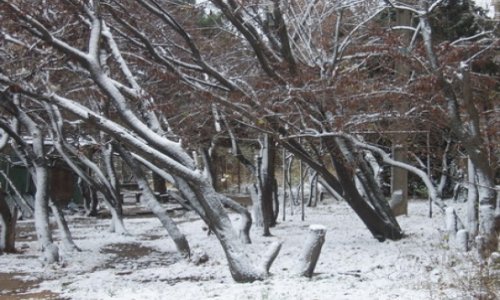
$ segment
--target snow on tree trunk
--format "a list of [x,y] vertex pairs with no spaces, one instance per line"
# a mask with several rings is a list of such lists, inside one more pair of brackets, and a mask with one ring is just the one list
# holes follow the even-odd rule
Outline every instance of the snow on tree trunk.
[[458,229],[457,224],[457,216],[454,208],[450,207],[447,207],[446,210],[445,215],[446,229],[449,235],[450,239],[454,238]]
[[[229,218],[225,212],[222,206],[219,194],[215,192],[208,179],[197,169],[192,160],[180,143],[174,142],[155,133],[135,115],[128,105],[126,98],[116,86],[113,80],[107,76],[98,58],[102,41],[101,34],[104,26],[99,17],[94,16],[90,19],[91,29],[88,48],[90,53],[85,54],[68,46],[63,46],[60,50],[73,55],[72,57],[80,61],[89,72],[94,81],[113,104],[122,121],[129,127],[128,129],[97,113],[72,101],[54,94],[50,94],[50,101],[70,111],[128,146],[134,151],[155,159],[155,163],[159,164],[174,175],[184,180],[194,196],[193,206],[206,222],[217,237],[225,252],[231,273],[236,282],[248,282],[266,278],[269,274],[263,267],[267,263],[256,265],[249,255],[248,250],[238,238]],[[57,37],[50,37],[47,41],[51,43],[58,43]],[[267,259],[274,257],[274,255],[270,255]],[[86,12],[92,14],[90,10]]]
[[124,224],[123,220],[123,216],[120,211],[119,213],[116,208],[108,202],[105,202],[105,205],[110,212],[112,218],[111,223],[109,228],[110,232],[114,232],[118,234],[128,235],[129,234]]
[[240,214],[241,219],[239,228],[238,235],[241,241],[245,244],[251,244],[250,232],[252,221],[251,215],[249,211],[244,207],[240,204],[232,199],[223,195],[221,195],[220,199],[223,205],[224,205],[231,209]]
[[[207,222],[206,215],[196,199],[195,195],[186,182],[181,177],[174,177],[169,174],[138,155],[134,155],[134,157],[152,171],[171,183],[176,185],[185,198],[183,198],[174,193],[169,194],[181,205],[186,206],[184,199],[190,200],[190,203],[205,221]],[[238,233],[240,238],[243,243],[247,244],[251,244],[250,234],[250,230],[252,223],[252,218],[250,212],[244,207],[235,201],[221,194],[220,201],[226,206],[240,214],[241,219]],[[212,186],[215,191],[215,187],[212,184]]]
[[139,165],[125,149],[119,145],[114,146],[120,154],[125,163],[129,166],[142,192],[141,200],[155,215],[160,221],[174,242],[178,251],[183,257],[188,258],[190,257],[190,249],[189,244],[185,236],[179,229],[175,223],[160,204],[154,194],[142,170]]
[[200,203],[205,209],[207,223],[218,238],[225,253],[231,274],[234,280],[238,282],[250,282],[265,279],[268,275],[268,270],[263,266],[269,266],[276,256],[280,248],[273,246],[271,253],[264,257],[261,264],[256,264],[253,258],[249,255],[248,250],[241,241],[234,230],[230,220],[224,211],[221,202],[222,195],[217,194],[211,185],[205,184],[190,185],[198,199]]
[[255,161],[256,168],[251,168],[256,181],[251,192],[251,196],[253,207],[254,222],[257,226],[262,227],[264,236],[271,236],[270,228],[276,224],[276,220],[273,206],[275,194],[275,169],[274,165],[275,157],[275,148],[273,139],[265,133],[260,140],[261,149],[259,155],[256,156]]
[[312,277],[315,268],[319,258],[323,244],[324,244],[326,231],[326,227],[319,225],[310,225],[309,229],[309,233],[304,243],[302,253],[299,259],[298,272],[299,275],[307,277]]
[[365,159],[369,165],[372,170],[376,182],[380,189],[381,188],[382,188],[383,183],[382,174],[383,169],[379,164],[377,160],[370,151],[365,151],[364,155]]
[[36,233],[40,248],[43,254],[44,261],[49,264],[57,262],[59,258],[58,248],[53,242],[51,230],[49,226],[48,199],[47,187],[48,181],[48,176],[47,169],[42,166],[35,166],[35,174],[36,176],[34,180],[36,188],[34,206],[34,217]]
[[75,244],[68,226],[63,213],[59,206],[53,202],[54,201],[49,200],[49,205],[51,209],[53,215],[56,220],[59,229],[60,237],[63,245],[63,249],[68,252],[75,251],[80,251],[76,244]]
[[25,125],[32,138],[32,149],[33,157],[32,162],[34,166],[31,170],[31,172],[36,190],[34,198],[34,220],[38,243],[43,256],[44,261],[49,264],[58,262],[59,258],[59,254],[58,247],[53,243],[52,234],[49,224],[48,200],[48,183],[49,177],[43,144],[43,138],[42,133],[35,122],[23,111],[18,110],[18,118],[21,123]]
[[[351,205],[374,235],[378,239],[382,241],[387,238],[396,240],[403,237],[402,231],[389,206],[375,182],[373,177],[369,173],[369,168],[364,160],[360,159],[352,148],[352,144],[349,141],[339,138],[329,139],[330,155],[333,161],[344,192],[344,198],[353,204]],[[353,180],[354,174],[348,175],[354,171],[360,181],[366,194],[366,198],[364,198],[358,193]],[[343,156],[349,162],[349,166],[339,160],[334,158],[335,148],[339,148]],[[354,170],[349,170],[354,166],[358,167]]]
[[[447,105],[447,115],[449,119],[449,124],[452,131],[458,138],[466,150],[468,155],[475,167],[478,185],[479,205],[479,233],[484,240],[484,253],[498,250],[498,235],[495,221],[496,193],[492,168],[490,167],[485,143],[482,137],[480,129],[480,118],[479,113],[475,105],[474,96],[470,78],[470,66],[465,62],[461,63],[460,67],[461,77],[462,78],[461,85],[463,89],[463,100],[460,102],[453,86],[445,77],[433,48],[432,30],[427,13],[419,15],[419,22],[426,52],[437,82],[442,87],[442,91]],[[469,120],[464,122],[464,116]],[[425,7],[425,2],[421,3]]]
[[[325,139],[324,143],[329,149],[331,153],[330,157],[336,170],[338,178],[334,175],[322,164],[316,162],[298,142],[289,138],[286,142],[282,142],[284,147],[306,163],[322,177],[321,183],[334,195],[338,195],[344,199],[359,217],[370,231],[374,237],[380,241],[384,241],[385,239],[398,240],[403,237],[403,233],[397,222],[394,218],[387,203],[380,203],[382,210],[377,212],[371,203],[359,195],[353,180],[353,171],[348,168],[343,162],[339,161],[335,144],[334,139]],[[279,132],[286,137],[287,131]],[[385,216],[380,212],[389,212]],[[377,204],[377,198],[373,202]]]
[[112,221],[111,230],[117,233],[122,234],[128,234],[123,222],[123,214],[122,201],[119,190],[118,181],[115,170],[113,160],[113,147],[111,143],[105,146],[101,146],[104,165],[105,167],[107,178],[106,178],[109,184],[109,191],[112,196],[113,201],[108,205],[108,209],[110,209],[112,216]]
[[476,169],[478,178],[479,206],[479,234],[485,238],[485,248],[488,249],[488,252],[492,252],[498,249],[498,236],[495,211],[496,209],[496,190],[491,178],[478,169]]

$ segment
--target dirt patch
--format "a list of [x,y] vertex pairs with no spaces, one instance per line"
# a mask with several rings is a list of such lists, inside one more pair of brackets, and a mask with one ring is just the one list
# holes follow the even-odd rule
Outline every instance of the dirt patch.
[[[164,282],[169,285],[173,286],[179,283],[186,282],[198,282],[196,283],[202,282],[206,282],[214,280],[217,277],[213,276],[186,276],[182,277],[178,277],[172,278],[160,279],[157,281]],[[147,283],[153,281],[151,280],[143,280],[142,283]]]
[[23,300],[34,299],[55,300],[69,300],[69,298],[65,298],[60,296],[60,295],[53,293],[49,291],[41,291],[41,292],[17,294],[14,294],[0,295],[0,300]]
[[61,300],[66,299],[61,297],[57,294],[48,291],[34,292],[27,292],[33,289],[37,288],[42,280],[34,278],[27,279],[23,279],[23,277],[27,277],[27,274],[19,273],[0,273],[0,300],[34,299],[48,299]]
[[110,244],[100,250],[103,253],[115,254],[119,257],[126,260],[135,259],[151,254],[153,252],[157,252],[155,249],[141,245],[137,243],[118,243],[114,244]]
[[131,269],[141,269],[151,267],[152,265],[159,266],[167,266],[177,262],[180,258],[179,254],[175,253],[161,252],[153,248],[136,243],[116,243],[114,244],[110,244],[101,249],[101,253],[110,254],[114,254],[114,257],[107,261],[102,267],[102,269],[120,269],[124,270]]
[[41,281],[36,279],[34,280],[23,280],[22,277],[28,274],[16,273],[0,273],[0,296],[7,293],[24,292],[27,290],[37,286]]

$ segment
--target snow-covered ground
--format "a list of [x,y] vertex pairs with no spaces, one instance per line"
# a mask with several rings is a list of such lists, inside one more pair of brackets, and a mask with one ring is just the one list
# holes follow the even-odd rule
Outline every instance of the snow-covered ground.
[[[237,284],[231,279],[222,250],[215,237],[207,234],[206,228],[192,212],[175,218],[182,221],[180,226],[195,251],[208,253],[209,261],[200,265],[185,262],[175,252],[175,248],[157,219],[150,217],[125,219],[125,225],[131,234],[127,236],[116,235],[107,231],[108,219],[86,219],[79,217],[70,217],[72,231],[81,252],[65,254],[61,265],[44,267],[37,257],[36,243],[30,240],[31,221],[20,222],[22,240],[17,245],[23,254],[0,255],[0,273],[16,273],[18,279],[40,282],[33,290],[24,292],[50,291],[59,297],[67,299],[353,299],[474,299],[479,291],[477,282],[486,271],[477,265],[473,253],[463,254],[450,250],[452,243],[448,244],[442,215],[436,213],[434,219],[427,218],[428,203],[424,201],[410,201],[409,215],[397,218],[408,237],[400,241],[381,243],[374,239],[352,211],[346,204],[329,200],[306,210],[306,222],[300,221],[300,215],[289,216],[272,229],[273,238],[260,237],[258,228],[254,228],[252,234],[253,242],[251,246],[256,253],[264,253],[267,245],[279,238],[283,243],[283,247],[271,269],[272,275],[268,280],[246,284]],[[294,270],[310,224],[321,224],[327,227],[326,240],[314,276],[310,279],[294,276]]]

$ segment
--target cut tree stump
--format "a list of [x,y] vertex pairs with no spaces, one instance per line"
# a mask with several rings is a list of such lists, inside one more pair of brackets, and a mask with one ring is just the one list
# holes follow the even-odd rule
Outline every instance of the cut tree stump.
[[326,227],[322,225],[310,225],[308,237],[306,239],[303,250],[302,254],[299,260],[298,274],[302,276],[308,277],[312,277],[315,267],[319,258],[322,246],[325,240]]

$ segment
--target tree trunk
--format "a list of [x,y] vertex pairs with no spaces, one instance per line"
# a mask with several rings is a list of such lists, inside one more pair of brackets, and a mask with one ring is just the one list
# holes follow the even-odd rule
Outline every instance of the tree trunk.
[[190,186],[200,203],[206,213],[207,223],[219,240],[224,250],[228,263],[231,274],[234,280],[238,282],[250,282],[264,279],[269,276],[268,272],[270,265],[280,250],[279,246],[273,245],[269,253],[262,259],[260,264],[256,264],[253,258],[249,255],[248,250],[237,236],[226,213],[224,212],[221,204],[223,195],[217,194],[210,185],[198,185],[190,185]]
[[[464,63],[461,65],[463,96],[463,107],[466,111],[462,113],[458,97],[452,85],[445,77],[439,63],[433,48],[432,39],[432,29],[427,15],[419,15],[420,26],[426,52],[432,69],[437,79],[436,83],[440,86],[447,105],[447,115],[451,129],[461,142],[475,167],[478,185],[479,207],[479,235],[476,240],[484,241],[484,252],[481,248],[477,250],[486,254],[498,250],[498,237],[495,212],[496,206],[496,192],[492,169],[489,164],[488,157],[484,141],[481,135],[479,114],[474,102],[472,88],[470,80],[470,67]],[[468,122],[463,121],[464,114],[469,118]],[[426,8],[427,3],[422,0],[421,5]]]
[[326,228],[321,225],[311,225],[309,228],[309,234],[305,241],[302,254],[299,260],[299,269],[298,273],[302,276],[308,277],[312,277],[313,273],[321,252],[321,249],[323,245],[325,240]]
[[478,233],[478,192],[476,184],[476,174],[474,166],[471,160],[468,158],[468,174],[467,178],[468,184],[467,210],[467,229],[469,233],[471,240],[474,240]]
[[[334,161],[335,168],[339,177],[340,183],[343,188],[342,196],[360,218],[377,240],[384,241],[385,239],[398,240],[403,237],[403,233],[398,224],[385,219],[384,217],[375,211],[373,207],[364,199],[359,195],[349,171],[346,167],[337,161]],[[328,182],[330,178],[324,180]]]
[[74,251],[80,251],[76,244],[75,244],[68,226],[63,213],[59,206],[55,203],[49,199],[49,205],[53,214],[54,218],[55,218],[59,229],[61,241],[62,241],[64,250],[69,251],[67,252]]
[[[329,150],[331,159],[335,168],[338,179],[322,164],[316,162],[294,139],[289,139],[282,144],[291,152],[306,163],[321,175],[323,185],[328,185],[335,194],[341,195],[360,218],[370,231],[374,237],[380,241],[384,241],[385,239],[398,240],[403,237],[403,233],[397,222],[392,218],[387,220],[387,217],[392,215],[386,203],[385,215],[381,214],[381,211],[377,211],[373,206],[359,195],[354,182],[354,170],[346,166],[345,162],[341,162],[337,157],[342,156],[336,148],[335,140],[329,139],[325,139],[325,145]],[[373,203],[381,200],[377,199],[373,199]],[[287,135],[284,130],[282,134]],[[384,206],[383,202],[379,204]]]
[[36,188],[34,207],[34,216],[36,233],[40,248],[43,254],[44,260],[49,264],[57,262],[59,258],[58,248],[53,242],[51,230],[49,224],[48,201],[48,195],[47,191],[48,179],[47,169],[37,163],[34,174],[36,176],[34,180]]
[[114,146],[124,161],[130,168],[138,184],[142,191],[141,201],[151,210],[160,221],[174,242],[179,253],[185,258],[190,258],[190,249],[189,244],[184,234],[182,234],[178,227],[158,201],[150,187],[145,175],[140,166],[133,158],[128,151],[119,145]]
[[83,204],[86,216],[97,216],[97,209],[98,201],[97,192],[96,188],[93,188],[87,183],[82,179],[80,179],[78,183],[82,196],[83,200]]
[[159,194],[161,195],[166,194],[166,181],[160,176],[154,172],[152,172],[153,184],[154,188],[154,192]]
[[15,236],[16,234],[15,229],[17,218],[17,209],[15,206],[11,209],[5,200],[6,195],[2,190],[0,193],[0,252],[13,253],[15,252]]
[[258,195],[261,217],[262,215],[263,231],[263,236],[271,236],[270,227],[276,226],[275,212],[274,214],[275,169],[275,161],[276,151],[273,138],[266,134],[262,137],[261,145],[261,149],[257,165],[258,179],[258,183],[260,187],[258,190],[261,193]]
[[[366,208],[373,210],[373,215],[376,215],[379,220],[377,221],[373,219],[371,221],[375,223],[384,223],[386,228],[378,228],[377,231],[383,233],[384,238],[395,239],[399,239],[403,236],[402,231],[389,205],[383,196],[381,191],[374,178],[368,165],[361,155],[352,147],[351,143],[346,140],[339,138],[327,141],[327,146],[330,151],[330,155],[334,163],[336,169],[339,174],[340,179],[347,191],[351,190],[352,195],[350,195],[351,200],[367,202],[370,204]],[[347,175],[350,173],[346,166],[333,156],[339,152],[344,157],[345,161],[349,164],[349,168],[354,168],[354,172],[351,176],[355,176],[360,182],[366,194],[366,201],[358,192],[353,179],[349,179]],[[343,169],[343,172],[337,168]]]

